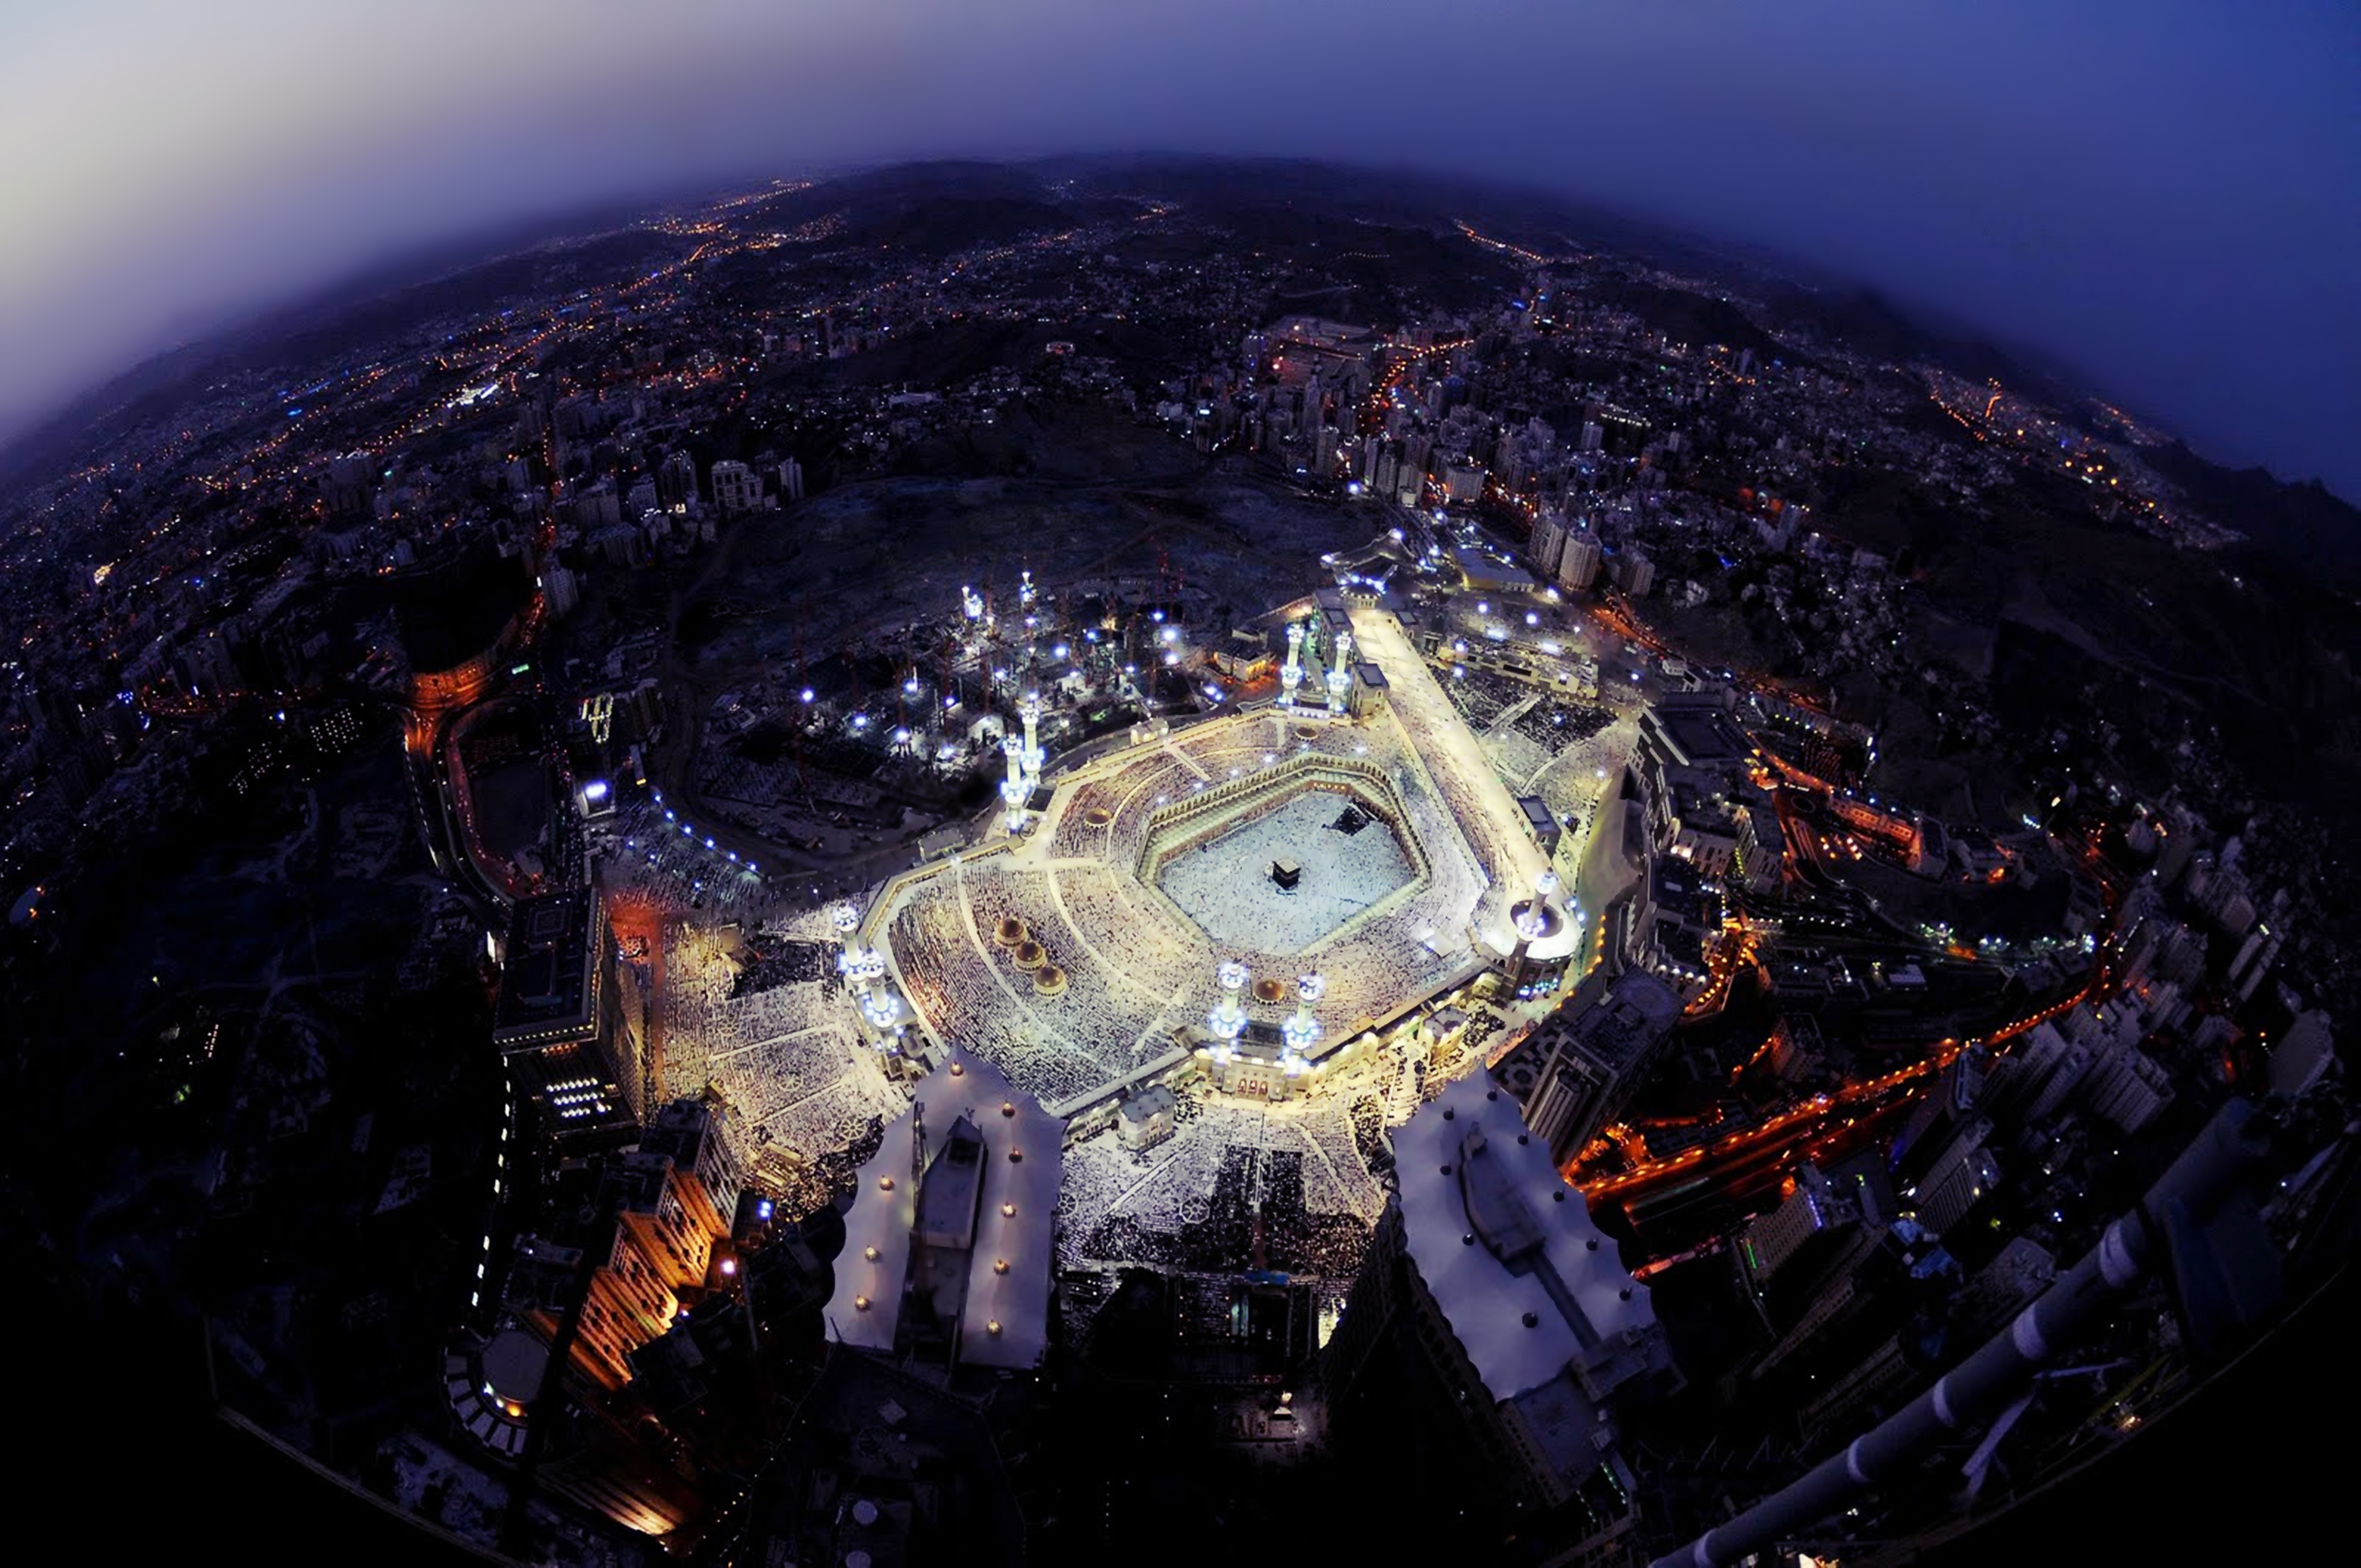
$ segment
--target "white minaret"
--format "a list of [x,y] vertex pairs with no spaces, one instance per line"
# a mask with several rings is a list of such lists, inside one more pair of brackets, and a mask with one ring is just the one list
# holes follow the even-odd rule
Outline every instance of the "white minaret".
[[1332,666],[1326,676],[1328,705],[1331,714],[1341,715],[1345,712],[1352,679],[1345,665],[1352,645],[1349,631],[1340,630],[1334,640]]
[[1304,673],[1301,660],[1304,631],[1301,622],[1291,622],[1287,626],[1288,653],[1280,673],[1279,701],[1290,704]]
[[1240,992],[1249,976],[1246,965],[1235,960],[1227,960],[1218,967],[1216,978],[1223,989],[1223,1000],[1205,1020],[1208,1030],[1215,1038],[1213,1053],[1217,1063],[1226,1063],[1237,1039],[1246,1026],[1247,1017],[1239,999]]
[[1009,832],[1014,835],[1022,830],[1026,816],[1025,803],[1030,794],[1030,787],[1025,778],[1022,759],[1025,743],[1017,734],[1004,734],[1002,742],[1007,772],[1001,791],[1006,808],[1006,822]]
[[860,922],[859,910],[849,902],[831,910],[831,921],[845,940],[837,964],[863,1019],[877,1032],[876,1045],[883,1050],[896,1051],[902,1030],[899,1001],[884,984],[885,960],[881,949],[862,948],[853,938]]
[[1038,741],[1038,721],[1045,707],[1038,691],[1027,691],[1020,702],[1020,711],[1024,736],[1022,760],[1024,771],[1030,784],[1038,785],[1045,757]]
[[1298,977],[1299,1002],[1297,1012],[1282,1024],[1282,1069],[1289,1077],[1300,1076],[1305,1066],[1304,1058],[1321,1037],[1322,1027],[1313,1015],[1313,1008],[1324,993],[1325,979],[1315,971]]
[[1559,888],[1559,880],[1552,870],[1544,869],[1535,879],[1535,897],[1519,910],[1514,922],[1517,933],[1528,944],[1546,934],[1551,927],[1550,900]]

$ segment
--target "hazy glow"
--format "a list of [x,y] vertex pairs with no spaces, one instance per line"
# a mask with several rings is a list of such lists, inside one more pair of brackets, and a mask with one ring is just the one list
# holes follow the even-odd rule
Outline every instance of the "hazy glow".
[[1538,182],[1664,217],[1706,235],[1766,244],[2047,349],[2229,455],[2361,487],[2345,433],[2360,422],[2361,300],[2349,285],[2361,247],[2361,11],[2348,5],[1908,4],[1555,4],[1199,0],[1186,6],[1016,0],[982,7],[939,0],[85,0],[25,16],[13,5],[0,60],[0,432],[127,361],[241,311],[443,237],[609,197],[910,156],[988,156],[1143,147],[1336,157]]

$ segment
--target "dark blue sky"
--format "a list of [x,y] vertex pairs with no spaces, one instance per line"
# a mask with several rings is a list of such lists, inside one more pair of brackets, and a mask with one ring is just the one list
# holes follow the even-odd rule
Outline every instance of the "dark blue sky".
[[387,0],[324,6],[288,0],[85,0],[13,15],[0,61],[0,434],[145,353],[390,254],[513,218],[712,178],[759,177],[910,156],[992,156],[1158,148],[1330,157],[1526,181],[1785,253],[2046,352],[2221,459],[2312,477],[2361,499],[2361,5],[1949,3],[1637,4],[1635,0],[1107,4],[1101,0],[807,0],[791,7],[753,1]]

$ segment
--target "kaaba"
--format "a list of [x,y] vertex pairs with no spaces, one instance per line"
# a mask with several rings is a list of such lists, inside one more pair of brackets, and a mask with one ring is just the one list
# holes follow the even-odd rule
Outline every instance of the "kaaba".
[[1296,863],[1280,861],[1272,862],[1269,873],[1271,882],[1281,891],[1291,892],[1297,888],[1301,875],[1301,868]]

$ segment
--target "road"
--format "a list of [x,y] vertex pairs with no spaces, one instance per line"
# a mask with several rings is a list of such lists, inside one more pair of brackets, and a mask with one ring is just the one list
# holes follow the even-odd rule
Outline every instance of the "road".
[[2108,989],[2103,958],[2086,988],[1971,1043],[1949,1038],[1936,1043],[1926,1055],[1877,1077],[1852,1082],[1755,1125],[1618,1174],[1583,1179],[1571,1161],[1562,1172],[1593,1204],[1610,1199],[1633,1212],[1651,1200],[1704,1181],[1699,1196],[1717,1195],[1735,1200],[1761,1190],[1765,1172],[1784,1173],[1795,1160],[1835,1157],[1862,1145],[1888,1119],[1937,1082],[1939,1074],[1970,1043],[1998,1047]]

